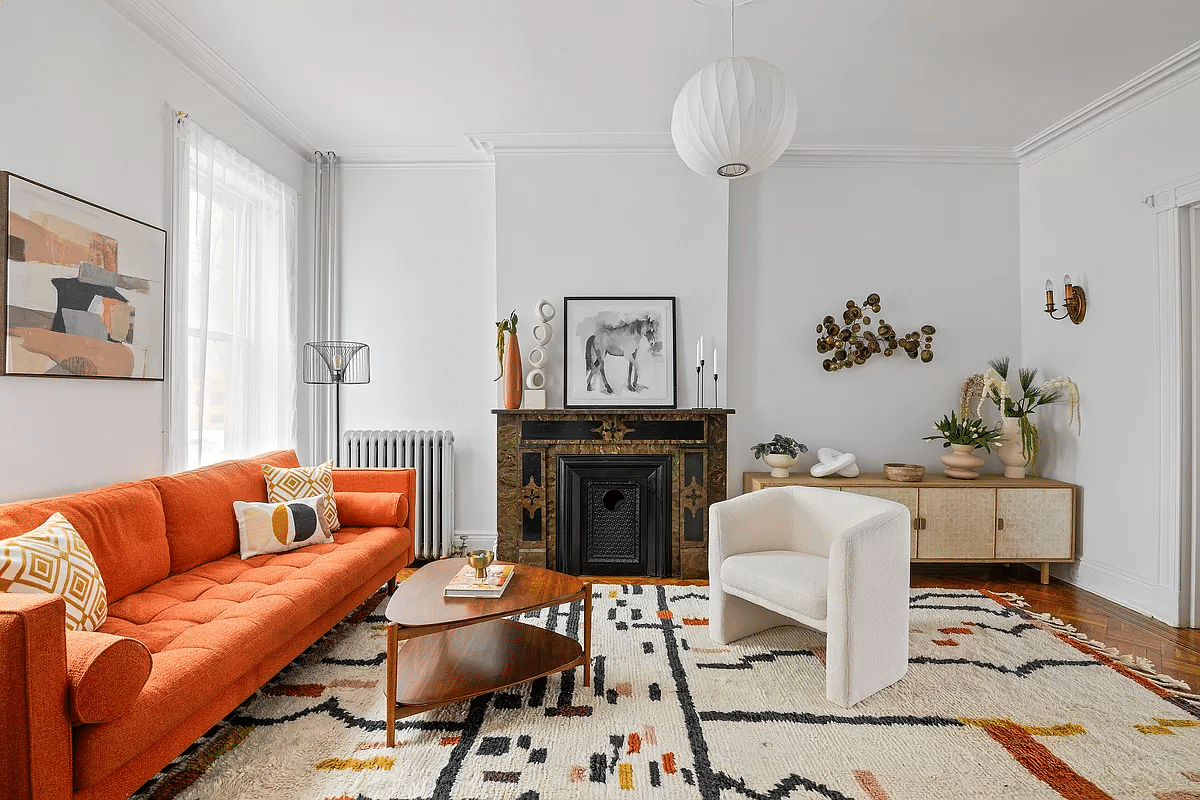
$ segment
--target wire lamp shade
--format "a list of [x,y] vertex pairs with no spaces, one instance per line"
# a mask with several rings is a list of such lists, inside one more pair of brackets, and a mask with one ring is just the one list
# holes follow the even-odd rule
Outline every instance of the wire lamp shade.
[[322,341],[305,343],[304,351],[303,381],[308,384],[365,384],[370,382],[370,353],[369,346],[363,343],[346,341]]

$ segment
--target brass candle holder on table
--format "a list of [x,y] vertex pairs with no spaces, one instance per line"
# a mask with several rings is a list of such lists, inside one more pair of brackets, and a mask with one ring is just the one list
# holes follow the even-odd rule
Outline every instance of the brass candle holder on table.
[[466,557],[470,566],[475,569],[475,576],[477,580],[484,580],[487,576],[487,567],[495,560],[494,552],[489,550],[475,550],[467,553]]

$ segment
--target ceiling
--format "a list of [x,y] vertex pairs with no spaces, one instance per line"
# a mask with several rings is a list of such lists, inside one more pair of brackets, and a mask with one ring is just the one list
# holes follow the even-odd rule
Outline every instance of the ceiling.
[[[672,103],[685,81],[702,65],[729,54],[729,11],[682,0],[183,0],[157,0],[255,86],[321,148],[424,146],[465,146],[464,133],[668,131]],[[809,145],[1013,147],[1200,39],[1200,3],[1195,0],[759,0],[736,9],[737,53],[765,58],[786,71],[798,94],[801,112],[795,143]]]

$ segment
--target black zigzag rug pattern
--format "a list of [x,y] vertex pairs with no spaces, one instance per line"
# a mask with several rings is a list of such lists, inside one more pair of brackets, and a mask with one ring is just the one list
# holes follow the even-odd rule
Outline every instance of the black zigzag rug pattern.
[[[882,800],[978,797],[1200,799],[1200,697],[1141,663],[1088,641],[1057,620],[1029,611],[1018,597],[967,590],[913,589],[910,602],[910,669],[905,679],[847,711],[824,700],[824,637],[800,627],[777,628],[724,647],[707,637],[708,587],[596,585],[593,589],[593,682],[585,688],[579,669],[399,721],[396,748],[385,747],[383,686],[385,626],[381,596],[373,597],[138,792],[138,800],[308,798],[316,800],[424,800],[602,798],[859,798]],[[523,614],[518,620],[580,638],[582,607],[580,603]]]

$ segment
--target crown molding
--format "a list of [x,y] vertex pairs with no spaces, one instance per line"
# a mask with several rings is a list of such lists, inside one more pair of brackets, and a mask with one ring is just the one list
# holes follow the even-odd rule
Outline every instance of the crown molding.
[[373,168],[378,169],[491,167],[495,162],[491,156],[464,144],[460,146],[438,146],[416,145],[351,146],[334,148],[339,164],[344,168]]
[[193,75],[236,109],[250,122],[294,151],[307,161],[312,161],[315,145],[312,138],[230,64],[165,7],[159,0],[107,0],[109,5],[136,28],[175,58]]
[[1161,97],[1174,91],[1200,78],[1200,41],[1152,68],[1018,145],[1015,150],[1020,167],[1024,168],[1084,138]]
[[[501,133],[467,134],[468,140],[478,152],[488,157],[497,155],[606,154],[675,154],[675,148],[669,132],[572,132],[568,133]],[[788,165],[919,164],[953,164],[1016,165],[1016,159],[1012,150],[963,147],[815,146],[793,145],[788,147],[777,163]]]
[[1018,163],[1012,149],[944,146],[822,146],[792,145],[787,148],[776,164],[788,166],[841,166],[895,164],[930,165],[977,165],[1014,166]]
[[675,153],[670,133],[650,132],[554,132],[550,133],[498,133],[466,134],[467,139],[475,150],[489,157],[499,154],[529,155],[564,154],[606,154],[611,153],[642,154]]

